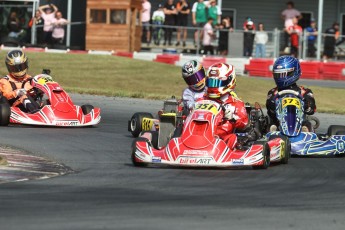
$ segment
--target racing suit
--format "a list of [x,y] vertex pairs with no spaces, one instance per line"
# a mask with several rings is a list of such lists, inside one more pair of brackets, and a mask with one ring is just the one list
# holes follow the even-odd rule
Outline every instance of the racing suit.
[[6,76],[0,79],[0,90],[2,94],[8,101],[11,106],[16,106],[23,107],[30,112],[33,112],[38,110],[38,104],[34,102],[32,98],[28,97],[26,94],[22,94],[18,96],[18,92],[23,89],[27,91],[33,88],[28,80],[32,77],[30,75],[26,75],[21,81],[19,81],[9,75]]
[[206,87],[201,91],[197,91],[193,90],[189,87],[184,90],[182,95],[183,105],[185,109],[192,110],[196,101],[204,96],[204,95],[206,91]]
[[211,99],[206,96],[204,99],[207,100],[213,100],[223,105],[224,107],[224,114],[232,113],[232,118],[229,120],[224,120],[218,125],[215,134],[225,141],[230,149],[234,149],[236,145],[237,141],[237,137],[234,133],[235,129],[243,129],[247,127],[248,123],[248,115],[246,111],[244,102],[237,97],[236,93],[232,91],[231,93],[227,93],[217,100]]
[[[285,90],[293,90],[297,92],[303,97],[304,105],[304,113],[307,115],[313,115],[316,110],[316,105],[312,90],[311,90],[302,86],[298,86],[296,83],[286,88],[280,90],[276,87],[268,91],[266,103],[267,112],[272,121],[272,124],[277,125],[275,126],[279,127],[279,122],[276,116],[275,105],[274,96],[280,91]],[[307,124],[306,121],[302,124],[307,126],[310,131],[311,129],[311,124]]]

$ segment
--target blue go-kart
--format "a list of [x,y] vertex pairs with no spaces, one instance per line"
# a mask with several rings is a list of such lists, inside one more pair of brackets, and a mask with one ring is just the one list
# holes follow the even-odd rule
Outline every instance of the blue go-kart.
[[301,128],[305,125],[306,117],[304,113],[304,102],[298,92],[291,90],[283,90],[277,94],[275,99],[276,111],[276,116],[280,123],[279,126],[279,131],[270,132],[266,134],[267,139],[272,135],[283,135],[289,137],[291,144],[291,156],[345,156],[345,126],[339,125],[330,125],[326,134],[317,134],[314,132],[306,132]]

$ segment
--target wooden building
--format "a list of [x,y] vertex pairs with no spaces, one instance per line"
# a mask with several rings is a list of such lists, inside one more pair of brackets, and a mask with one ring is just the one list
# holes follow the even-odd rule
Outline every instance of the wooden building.
[[126,51],[131,52],[140,50],[141,42],[141,11],[142,5],[141,0],[87,0],[86,19],[86,50],[103,50]]

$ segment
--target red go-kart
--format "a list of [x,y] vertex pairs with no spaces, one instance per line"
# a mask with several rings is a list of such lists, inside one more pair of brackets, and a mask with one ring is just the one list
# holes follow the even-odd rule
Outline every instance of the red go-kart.
[[132,161],[135,166],[145,166],[154,164],[180,166],[203,167],[228,167],[249,166],[265,169],[269,166],[270,162],[276,162],[287,163],[290,156],[290,143],[287,137],[281,136],[271,136],[269,140],[264,139],[249,143],[241,148],[230,149],[224,141],[215,135],[215,129],[219,123],[224,122],[223,118],[224,114],[223,107],[219,104],[213,101],[207,100],[203,100],[196,103],[194,110],[189,114],[185,121],[181,133],[177,132],[177,128],[166,146],[161,147],[158,141],[163,138],[158,137],[159,133],[154,131],[145,132],[133,141],[132,150]]
[[76,127],[83,126],[92,126],[97,124],[101,121],[100,108],[95,108],[91,105],[87,105],[79,106],[74,104],[69,96],[58,83],[53,81],[51,76],[45,74],[41,74],[30,79],[33,89],[27,92],[27,96],[30,97],[40,105],[40,108],[37,112],[29,113],[19,106],[10,106],[4,97],[1,98],[0,109],[0,125],[5,126],[10,123],[31,125],[50,126]]

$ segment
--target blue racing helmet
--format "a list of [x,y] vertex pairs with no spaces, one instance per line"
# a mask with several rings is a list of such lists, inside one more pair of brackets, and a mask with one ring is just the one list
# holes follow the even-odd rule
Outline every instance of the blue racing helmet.
[[280,56],[275,62],[273,66],[273,75],[276,85],[278,89],[282,89],[292,85],[292,84],[296,83],[299,78],[300,78],[301,72],[300,64],[297,58],[295,58],[291,56]]

